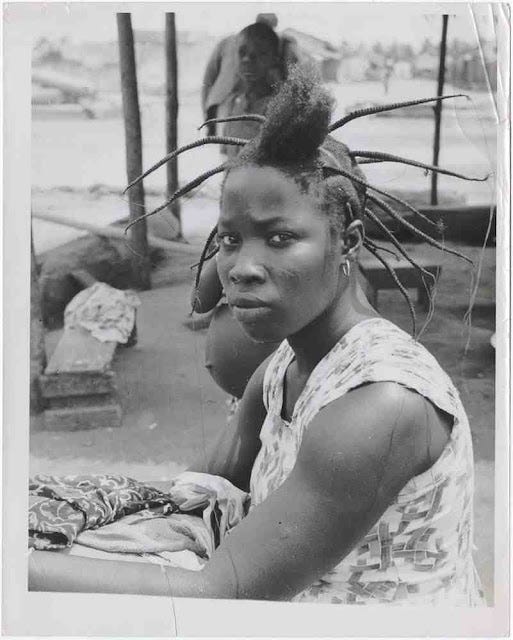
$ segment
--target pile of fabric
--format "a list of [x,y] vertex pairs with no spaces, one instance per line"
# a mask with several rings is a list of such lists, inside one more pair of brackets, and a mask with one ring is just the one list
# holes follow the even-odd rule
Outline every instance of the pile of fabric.
[[102,558],[155,562],[199,570],[227,533],[243,519],[249,506],[249,496],[219,476],[190,472],[184,472],[170,483],[169,489],[165,492],[126,477],[107,475],[58,477],[43,475],[34,476],[29,485],[29,547],[36,549],[60,550],[71,554]]
[[66,307],[64,317],[64,328],[81,328],[91,333],[91,335],[101,342],[109,342],[127,343],[134,326],[136,309],[140,305],[140,301],[136,294],[129,290],[124,291],[114,288],[102,282],[98,282],[93,285],[79,292]]

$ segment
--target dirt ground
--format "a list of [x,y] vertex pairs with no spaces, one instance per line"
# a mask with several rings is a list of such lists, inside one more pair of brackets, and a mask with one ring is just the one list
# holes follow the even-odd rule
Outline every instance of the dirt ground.
[[[191,284],[190,257],[169,255],[153,273],[153,289],[140,294],[142,304],[138,310],[138,344],[133,348],[120,349],[114,363],[124,420],[121,428],[74,432],[48,432],[42,430],[40,416],[33,419],[30,446],[31,474],[41,472],[54,474],[107,472],[124,474],[148,481],[168,480],[204,453],[206,446],[224,426],[226,419],[226,395],[213,383],[203,365],[206,329],[193,331],[186,325]],[[458,247],[477,262],[482,259],[481,275],[472,314],[471,330],[463,321],[470,297],[470,270],[462,261],[447,255],[442,258],[442,274],[437,288],[435,313],[421,340],[434,354],[456,383],[470,418],[475,449],[476,469],[476,559],[487,595],[491,602],[493,587],[494,433],[494,393],[495,353],[489,342],[495,326],[495,248],[489,247],[482,252],[476,247]],[[408,312],[399,292],[379,292],[379,311],[405,329],[411,328]],[[47,349],[50,354],[60,335],[58,331],[47,334]],[[413,253],[424,256],[437,255],[438,251],[412,245]],[[418,312],[421,322],[426,314]]]

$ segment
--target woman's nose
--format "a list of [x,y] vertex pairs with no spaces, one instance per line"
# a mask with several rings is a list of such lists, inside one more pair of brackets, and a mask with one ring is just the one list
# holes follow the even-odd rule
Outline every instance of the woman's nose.
[[229,275],[230,282],[237,283],[264,282],[265,278],[265,270],[260,261],[249,255],[239,254],[238,259],[230,270]]

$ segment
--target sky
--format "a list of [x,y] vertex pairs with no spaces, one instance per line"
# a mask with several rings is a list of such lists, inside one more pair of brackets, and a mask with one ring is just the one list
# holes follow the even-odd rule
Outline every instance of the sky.
[[426,36],[436,44],[440,39],[442,11],[449,13],[449,41],[455,37],[468,42],[477,42],[477,35],[485,39],[493,39],[493,22],[491,5],[487,3],[456,3],[444,4],[417,2],[408,3],[360,2],[343,3],[331,2],[272,2],[250,3],[235,2],[131,3],[88,3],[78,2],[58,3],[47,2],[12,5],[16,20],[24,20],[35,38],[46,36],[52,38],[69,37],[73,42],[116,40],[115,12],[130,10],[134,29],[163,29],[165,11],[175,11],[177,30],[203,31],[220,36],[237,31],[252,22],[258,12],[275,12],[279,20],[278,30],[292,27],[332,41],[337,44],[344,40],[351,43],[380,41],[385,44],[394,41],[420,45]]

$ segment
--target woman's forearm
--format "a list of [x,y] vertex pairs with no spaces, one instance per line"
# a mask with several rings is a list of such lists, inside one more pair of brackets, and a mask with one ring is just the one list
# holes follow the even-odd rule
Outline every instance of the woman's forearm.
[[232,585],[233,581],[228,575],[215,578],[204,571],[192,571],[149,563],[102,560],[66,555],[58,552],[34,551],[29,555],[29,590],[34,591],[111,593],[182,597],[213,598],[235,598],[235,589]]

